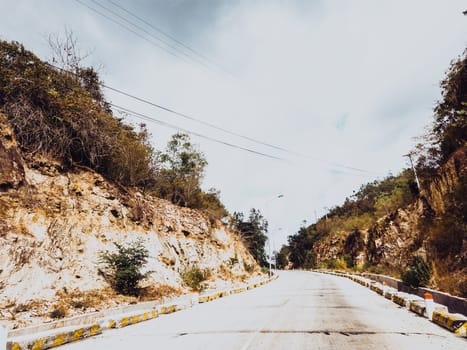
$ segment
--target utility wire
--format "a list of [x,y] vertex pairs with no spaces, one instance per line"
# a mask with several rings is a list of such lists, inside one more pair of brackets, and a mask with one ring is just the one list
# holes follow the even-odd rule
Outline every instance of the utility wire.
[[179,116],[185,119],[190,120],[234,136],[265,146],[290,154],[304,158],[312,159],[318,161],[326,163],[333,166],[359,172],[379,175],[383,174],[355,167],[353,167],[321,159],[307,155],[285,148],[261,141],[229,130],[188,115],[150,101],[128,93],[124,91],[114,88],[102,83],[103,87],[110,90],[138,101]]
[[115,88],[109,86],[105,84],[102,84],[103,87],[110,90],[144,103],[163,110],[181,117],[201,124],[226,133],[235,136],[239,137],[252,142],[266,146],[289,153],[294,153],[294,152],[281,147],[277,146],[261,141],[251,138],[215,125],[193,117],[183,113],[178,112],[174,110],[163,106],[142,98],[136,96]]
[[192,62],[186,59],[186,58],[175,53],[163,46],[149,39],[148,38],[129,27],[119,22],[113,18],[92,7],[80,0],[74,0],[83,6],[103,17],[112,22],[132,33],[142,39],[154,46],[155,46],[169,54],[188,63],[192,63]]
[[197,56],[222,70],[224,68],[214,62],[204,55],[196,50],[185,44],[176,38],[167,33],[133,12],[112,0],[106,0],[110,3],[116,7],[125,12],[134,18],[138,20],[162,35],[176,43],[187,50],[188,50]]
[[157,119],[153,117],[135,111],[112,103],[108,103],[117,110],[121,112],[126,113],[135,117],[159,124],[176,130],[185,132],[185,133],[209,140],[213,142],[219,143],[227,146],[245,151],[258,155],[277,160],[286,161],[285,159],[275,156],[257,151],[230,143],[208,136],[183,128],[177,126]]
[[[370,174],[379,175],[383,175],[383,174],[359,168],[349,166],[335,162],[329,161],[306,155],[297,152],[252,138],[226,129],[204,121],[153,102],[128,93],[119,89],[110,86],[103,83],[100,85],[105,88],[133,99],[181,117],[188,120],[193,121],[212,128],[243,139],[287,153],[293,155],[325,163],[335,167]],[[266,156],[270,158],[285,160],[285,159],[249,149],[244,147],[228,143],[217,139],[213,139],[207,136],[203,135],[184,129],[183,131],[203,138],[215,140],[220,143],[233,147],[246,150],[250,152]],[[49,66],[74,75],[78,75],[75,73],[48,63]],[[152,120],[158,123],[173,128],[182,129],[173,125],[157,120]],[[138,113],[130,110],[129,114],[136,114]],[[115,108],[126,109],[123,107],[117,107]],[[145,118],[150,118],[152,117],[145,116]]]
[[149,36],[166,45],[177,53],[187,57],[189,59],[204,66],[205,68],[210,69],[210,67],[203,62],[197,58],[190,55],[183,51],[178,47],[173,45],[169,42],[159,37],[148,31],[144,28],[114,11],[108,7],[104,6],[95,0],[90,0],[91,2],[120,19]]

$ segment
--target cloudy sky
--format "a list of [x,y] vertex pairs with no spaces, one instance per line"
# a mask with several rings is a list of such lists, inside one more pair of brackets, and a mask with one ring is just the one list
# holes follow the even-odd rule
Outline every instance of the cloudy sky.
[[[409,165],[404,157],[431,120],[433,107],[440,94],[438,85],[451,61],[467,47],[467,17],[461,14],[467,7],[465,0],[320,0],[155,0],[13,0],[0,3],[0,39],[19,41],[42,58],[47,60],[51,55],[46,39],[49,34],[62,35],[66,27],[74,32],[82,52],[92,52],[84,64],[101,67],[102,79],[109,85],[231,132],[227,133],[141,103],[107,90],[106,95],[110,101],[186,130],[280,159],[271,158],[224,145],[195,135],[191,137],[209,160],[203,187],[217,187],[229,211],[248,212],[251,207],[260,208],[268,219],[275,248],[285,241],[287,236],[296,232],[305,219],[309,225],[330,207],[339,204],[365,183],[398,172]],[[149,122],[155,148],[161,149],[176,130]],[[137,118],[128,118],[128,122],[139,123]]]

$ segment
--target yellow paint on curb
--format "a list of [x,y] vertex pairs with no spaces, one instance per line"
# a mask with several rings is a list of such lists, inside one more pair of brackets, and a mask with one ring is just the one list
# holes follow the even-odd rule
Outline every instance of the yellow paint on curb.
[[21,348],[19,344],[17,343],[13,343],[12,346],[11,350],[21,350]]
[[152,317],[154,318],[158,317],[158,312],[155,308],[153,311],[152,309]]
[[132,324],[135,324],[139,322],[140,316],[141,315],[137,315],[133,316],[132,320]]
[[129,321],[129,317],[126,317],[122,319],[121,323],[121,327],[124,327],[128,325]]
[[91,326],[89,333],[90,336],[96,335],[99,331],[100,330],[100,326],[96,324],[96,325]]
[[110,320],[108,324],[108,327],[111,328],[116,328],[116,321],[114,320]]
[[63,344],[65,341],[67,337],[67,335],[66,333],[62,333],[58,335],[57,335],[52,344],[52,347],[55,347]]
[[40,339],[36,341],[31,348],[31,350],[42,350],[44,345],[44,340],[42,339]]
[[79,329],[78,329],[74,332],[72,336],[71,341],[75,341],[80,339],[82,336],[84,332],[84,330],[85,329],[81,328]]

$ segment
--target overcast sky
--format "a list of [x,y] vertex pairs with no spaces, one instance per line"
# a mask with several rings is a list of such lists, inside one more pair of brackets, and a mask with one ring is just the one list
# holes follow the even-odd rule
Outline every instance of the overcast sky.
[[[63,34],[65,26],[74,32],[82,51],[92,51],[84,64],[100,66],[103,80],[109,85],[211,124],[289,151],[285,152],[219,131],[107,91],[106,96],[110,101],[188,130],[282,159],[273,159],[233,148],[195,136],[193,140],[205,154],[209,163],[203,185],[205,189],[214,187],[221,191],[221,198],[230,212],[248,212],[251,207],[260,208],[269,221],[275,249],[306,220],[309,225],[325,213],[326,209],[339,204],[363,184],[399,171],[408,165],[404,156],[432,119],[432,109],[440,94],[438,85],[451,61],[463,52],[467,45],[467,17],[461,14],[467,7],[465,0],[367,0],[266,0],[262,1],[206,0],[13,0],[0,3],[0,39],[19,41],[43,59],[51,57],[46,38],[49,34]],[[154,146],[161,150],[175,130],[152,123],[147,123],[152,133]],[[114,5],[123,7],[147,22],[152,28]],[[135,23],[140,29],[112,14],[109,10]],[[109,18],[122,23],[133,32],[113,22]],[[100,11],[107,19],[84,5]],[[128,119],[139,124],[139,119]]]

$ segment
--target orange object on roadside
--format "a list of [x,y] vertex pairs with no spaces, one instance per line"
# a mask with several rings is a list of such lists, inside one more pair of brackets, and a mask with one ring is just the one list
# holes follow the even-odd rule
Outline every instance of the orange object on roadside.
[[425,300],[430,299],[432,300],[433,298],[432,294],[428,292],[425,292],[424,295]]

